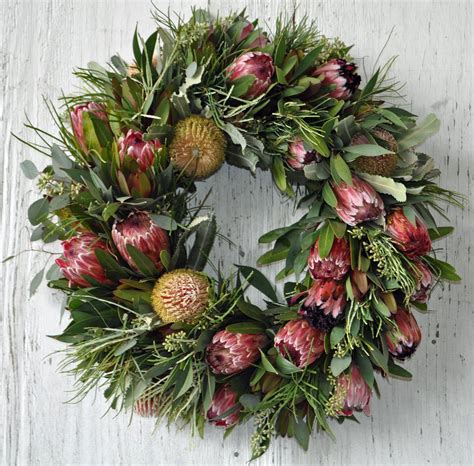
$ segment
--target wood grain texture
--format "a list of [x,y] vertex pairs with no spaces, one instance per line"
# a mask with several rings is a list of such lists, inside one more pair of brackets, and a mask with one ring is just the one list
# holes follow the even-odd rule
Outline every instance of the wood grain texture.
[[[471,0],[458,1],[344,0],[330,1],[299,0],[298,18],[306,12],[328,36],[339,35],[355,45],[353,53],[369,72],[394,27],[392,36],[382,55],[382,61],[395,54],[400,56],[392,70],[399,80],[405,81],[406,107],[422,117],[434,110],[442,119],[441,131],[424,146],[442,170],[441,185],[464,193],[469,201],[464,211],[448,209],[457,233],[444,242],[444,256],[454,263],[465,280],[461,285],[436,289],[430,305],[435,311],[419,318],[424,337],[416,356],[406,365],[415,375],[413,382],[381,381],[382,398],[373,400],[371,417],[361,419],[361,424],[334,425],[338,441],[317,434],[306,454],[289,440],[275,441],[267,454],[256,465],[427,464],[473,464],[472,438],[473,354],[471,339],[474,295],[472,250],[474,243],[473,192],[472,63],[473,41]],[[64,404],[73,381],[54,370],[59,357],[50,355],[62,345],[46,337],[62,329],[58,311],[60,299],[43,285],[32,299],[28,298],[29,281],[49,256],[30,250],[3,265],[0,274],[2,301],[2,374],[0,406],[1,458],[4,465],[98,464],[241,465],[249,458],[248,439],[253,426],[241,426],[224,442],[219,430],[208,427],[205,441],[190,437],[188,430],[161,427],[153,433],[153,422],[108,414],[100,394],[75,405]],[[53,130],[41,98],[43,94],[56,100],[62,89],[70,93],[76,84],[69,71],[92,60],[104,62],[115,52],[131,57],[131,37],[137,21],[145,34],[152,31],[148,1],[113,0],[2,0],[0,8],[1,34],[0,62],[1,220],[0,258],[31,248],[25,209],[38,196],[34,184],[23,177],[18,163],[28,157],[41,166],[46,162],[12,138],[11,130],[26,138],[27,133],[22,127],[25,109],[34,123]],[[218,243],[213,259],[227,267],[237,262],[253,265],[261,251],[256,240],[263,232],[291,221],[293,207],[276,193],[267,172],[256,177],[232,167],[224,167],[213,179],[199,188],[202,194],[213,184],[211,200],[222,230],[237,246],[231,247],[223,241]],[[246,7],[249,15],[271,23],[278,13],[291,11],[294,2],[281,0],[193,1],[193,4],[225,12]],[[189,14],[190,1],[156,1],[157,6]],[[264,270],[271,276],[276,268]]]

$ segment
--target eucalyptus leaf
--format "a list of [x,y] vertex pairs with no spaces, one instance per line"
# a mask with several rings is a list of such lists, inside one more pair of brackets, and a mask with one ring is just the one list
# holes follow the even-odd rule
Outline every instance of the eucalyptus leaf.
[[385,177],[378,175],[372,175],[365,173],[359,173],[360,178],[364,179],[366,181],[370,183],[377,192],[390,195],[395,198],[399,202],[404,202],[407,200],[406,191],[405,185],[401,183],[395,181],[391,178]]

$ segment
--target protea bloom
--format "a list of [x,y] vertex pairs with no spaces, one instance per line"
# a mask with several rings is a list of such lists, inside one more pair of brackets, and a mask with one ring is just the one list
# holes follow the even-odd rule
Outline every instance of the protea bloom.
[[[376,138],[384,141],[385,145],[394,154],[386,154],[378,156],[359,156],[354,162],[355,167],[359,170],[366,173],[374,175],[378,175],[386,177],[390,177],[396,169],[397,163],[397,152],[398,148],[396,140],[392,134],[384,129],[375,128],[372,133]],[[351,145],[371,144],[368,138],[363,133],[359,133],[354,135],[351,141]]]
[[130,213],[126,219],[122,220],[116,220],[112,228],[112,238],[121,255],[134,270],[138,272],[138,268],[127,250],[127,245],[131,245],[147,256],[155,265],[158,270],[162,270],[162,265],[160,255],[164,250],[169,252],[170,248],[168,233],[153,222],[149,214],[144,211],[136,211]]
[[[220,387],[215,393],[210,407],[207,412],[207,419],[212,423],[218,426],[227,428],[238,423],[239,419],[240,404],[238,402],[238,397],[237,393],[233,391],[229,384],[227,384]],[[226,417],[220,417],[228,411],[232,411]]]
[[286,358],[290,358],[295,365],[301,368],[312,363],[324,353],[324,333],[318,329],[311,326],[307,320],[293,320],[286,323],[277,333],[274,340],[274,345],[282,356]]
[[212,370],[216,374],[234,374],[248,368],[259,359],[259,349],[265,346],[268,341],[267,337],[263,334],[250,334],[232,333],[226,330],[221,330],[215,334],[206,351],[206,360]]
[[71,110],[70,115],[72,129],[76,139],[79,145],[84,152],[88,152],[89,150],[84,131],[83,120],[83,115],[85,111],[92,114],[96,117],[104,121],[108,121],[106,110],[104,105],[99,103],[93,102],[89,102],[89,103],[77,105]]
[[291,143],[289,147],[289,153],[287,159],[288,164],[295,170],[303,170],[304,166],[310,163],[321,160],[319,154],[314,150],[307,150],[304,145],[303,141],[301,139],[297,139]]
[[142,171],[145,171],[153,165],[155,158],[155,152],[162,147],[159,140],[143,141],[143,133],[130,129],[125,136],[121,136],[118,142],[119,153],[122,163],[123,163],[126,156],[128,156],[135,160]]
[[402,360],[414,353],[421,340],[421,331],[412,313],[411,313],[404,309],[399,308],[393,317],[396,325],[388,330],[385,335],[388,348],[391,354],[396,358]]
[[344,316],[344,309],[347,301],[344,283],[329,279],[316,279],[308,292],[308,294],[299,312],[299,314],[309,321],[312,326],[326,332],[335,326]]
[[[266,36],[262,33],[247,47],[251,49],[258,48],[262,48],[266,46],[267,44],[267,40]],[[249,22],[247,22],[246,26],[243,28],[239,39],[240,41],[244,41],[254,30],[255,28],[253,23]]]
[[322,259],[319,254],[319,237],[313,246],[312,246],[308,260],[308,268],[313,278],[318,279],[328,279],[341,280],[348,273],[350,266],[350,250],[347,240],[344,238],[339,239],[335,238],[330,252],[326,258]]
[[191,323],[195,322],[207,308],[209,303],[209,289],[210,285],[209,280],[204,274],[192,270],[184,269],[176,269],[161,276],[156,283],[153,289],[151,297],[152,307],[164,323],[180,322]]
[[433,276],[431,271],[428,266],[424,263],[418,259],[415,264],[418,270],[416,290],[411,297],[411,300],[417,302],[422,303],[426,303],[428,300],[430,292],[433,286]]
[[336,211],[339,217],[347,224],[353,226],[366,221],[378,219],[385,214],[384,205],[381,198],[371,185],[352,175],[352,186],[344,182],[332,186],[337,199]]
[[272,57],[268,54],[260,52],[247,52],[236,59],[231,65],[227,67],[225,74],[230,81],[235,81],[235,80],[245,76],[251,76],[255,77],[254,82],[243,97],[251,100],[265,93],[271,83],[271,79],[275,70],[273,63]]
[[428,231],[423,221],[416,216],[416,226],[406,217],[401,209],[397,208],[392,211],[387,218],[387,232],[394,240],[398,249],[402,251],[410,258],[415,258],[418,256],[425,255],[429,253],[431,249],[431,242]]
[[139,416],[144,417],[156,417],[158,414],[158,397],[142,397],[135,402],[133,408],[134,413]]
[[109,252],[107,244],[95,234],[90,232],[86,232],[62,242],[63,252],[63,256],[55,261],[60,268],[63,274],[69,281],[70,285],[75,285],[85,287],[89,287],[93,285],[84,277],[87,276],[96,281],[102,284],[111,284],[111,282],[106,276],[104,269],[96,257],[95,250],[101,249]]
[[342,59],[333,59],[319,67],[313,72],[313,76],[319,76],[324,73],[324,78],[322,82],[324,86],[333,86],[335,87],[329,94],[332,98],[344,100],[350,98],[357,89],[361,81],[360,77],[356,72],[357,68],[355,64],[349,63]]
[[361,411],[370,416],[370,406],[371,390],[363,378],[357,366],[352,365],[350,369],[349,373],[342,374],[338,377],[335,390],[336,396],[341,398],[342,409],[337,413],[340,415],[347,416],[351,416],[354,411]]

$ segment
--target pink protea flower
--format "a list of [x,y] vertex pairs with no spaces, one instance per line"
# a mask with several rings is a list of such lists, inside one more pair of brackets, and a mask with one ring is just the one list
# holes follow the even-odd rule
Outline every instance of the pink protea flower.
[[158,398],[156,397],[146,398],[148,397],[142,397],[135,402],[133,408],[133,412],[137,415],[143,417],[156,417],[158,414]]
[[94,280],[102,284],[111,284],[112,282],[108,279],[102,266],[99,262],[95,254],[95,250],[100,249],[110,252],[105,242],[96,235],[90,232],[86,232],[62,242],[63,252],[63,256],[55,261],[60,268],[63,274],[69,281],[70,285],[75,285],[85,287],[92,287],[91,283],[86,280],[85,276],[91,277]]
[[149,214],[144,211],[133,211],[125,220],[116,220],[112,228],[112,238],[117,248],[121,255],[134,270],[139,271],[127,250],[127,245],[131,245],[151,259],[160,272],[163,267],[160,256],[162,251],[169,251],[170,247],[168,233],[153,222]]
[[299,312],[299,314],[309,321],[312,326],[326,332],[333,328],[344,316],[344,309],[347,301],[345,287],[343,283],[330,279],[318,279],[313,282],[312,287],[308,290],[308,294]]
[[[266,37],[262,32],[249,46],[250,49],[257,48],[262,48],[266,46],[268,41]],[[248,21],[246,25],[243,29],[240,36],[240,41],[244,41],[254,30],[255,28],[253,23],[249,22]]]
[[402,209],[397,208],[392,211],[387,218],[387,232],[394,240],[398,249],[405,253],[410,258],[415,258],[429,253],[431,249],[431,242],[428,231],[424,223],[416,216],[416,225],[412,224],[402,211]]
[[350,250],[347,240],[344,238],[339,239],[335,237],[330,253],[326,258],[322,259],[319,254],[319,237],[313,246],[312,246],[308,260],[308,267],[311,274],[314,279],[328,279],[341,280],[348,273],[350,266]]
[[399,308],[393,317],[396,325],[391,328],[385,333],[385,337],[389,351],[396,358],[402,360],[414,353],[421,340],[421,331],[414,316],[407,309]]
[[307,320],[293,320],[286,323],[277,333],[274,340],[274,346],[284,358],[290,358],[295,365],[301,368],[312,363],[324,353],[324,333],[318,329],[311,326]]
[[347,224],[353,226],[366,221],[375,220],[385,215],[384,205],[382,199],[372,186],[356,176],[352,176],[352,186],[344,182],[332,186],[337,199],[336,211],[339,217]]
[[338,414],[345,416],[351,416],[354,411],[361,411],[370,416],[370,406],[371,390],[363,378],[357,366],[352,365],[349,373],[342,374],[338,377],[335,390],[337,395],[343,397],[343,406],[341,410]]
[[433,276],[431,271],[427,265],[418,259],[415,263],[417,270],[418,268],[416,291],[411,295],[411,300],[417,302],[421,303],[425,303],[428,301],[429,295],[433,286]]
[[303,142],[301,139],[297,139],[291,143],[289,147],[289,153],[287,159],[288,164],[295,170],[303,170],[305,165],[309,164],[316,161],[320,160],[319,154],[314,150],[306,150]]
[[216,374],[234,374],[248,368],[259,359],[259,349],[263,347],[267,344],[268,340],[266,336],[262,334],[248,334],[232,333],[226,330],[221,330],[215,334],[206,351],[206,360],[212,370]]
[[83,152],[88,152],[88,147],[84,132],[83,121],[83,113],[88,112],[99,118],[104,121],[108,121],[106,110],[104,105],[99,103],[93,102],[89,102],[89,103],[77,105],[71,110],[70,114],[71,124],[75,137]]
[[[211,405],[207,412],[207,419],[211,422],[218,426],[227,428],[239,423],[239,418],[240,405],[238,402],[238,394],[231,389],[230,385],[227,384],[220,387],[216,392],[213,397]],[[224,417],[219,417],[229,411],[235,407],[235,411],[233,411],[228,415]],[[236,409],[238,405],[239,409]]]
[[246,76],[254,76],[255,80],[249,89],[243,97],[251,100],[266,92],[271,83],[271,79],[274,73],[275,68],[274,67],[272,57],[268,54],[260,52],[247,52],[236,59],[225,71],[226,76],[230,81],[234,81],[239,78]]
[[121,136],[118,142],[119,153],[122,163],[127,155],[128,156],[135,160],[138,164],[141,170],[145,171],[153,165],[155,158],[155,152],[162,147],[159,140],[145,141],[143,139],[143,133],[130,129],[125,136]]
[[361,81],[360,76],[356,73],[357,67],[354,63],[349,63],[342,59],[333,59],[319,67],[313,72],[313,76],[317,77],[323,74],[324,78],[322,82],[323,87],[331,85],[336,86],[329,94],[332,98],[344,100],[350,98],[357,89]]

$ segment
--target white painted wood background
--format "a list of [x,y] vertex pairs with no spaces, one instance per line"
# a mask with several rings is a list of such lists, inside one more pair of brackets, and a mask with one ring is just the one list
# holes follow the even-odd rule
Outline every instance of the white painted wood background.
[[[442,131],[424,146],[442,170],[441,184],[465,194],[470,202],[464,211],[448,209],[457,233],[444,243],[446,255],[465,278],[463,284],[436,290],[430,305],[435,311],[419,318],[424,337],[418,352],[406,367],[415,374],[413,382],[381,381],[382,399],[373,399],[371,417],[362,419],[360,424],[334,425],[338,441],[319,435],[312,439],[310,450],[305,454],[291,441],[279,439],[257,465],[428,464],[473,464],[473,352],[472,348],[474,223],[472,208],[473,195],[472,60],[473,51],[472,6],[471,1],[349,0],[326,1],[300,0],[298,15],[309,14],[327,35],[339,35],[354,46],[354,54],[370,71],[392,28],[396,27],[382,57],[400,56],[393,69],[399,79],[406,82],[407,107],[422,117],[433,110],[442,118]],[[2,298],[2,369],[0,421],[2,465],[102,464],[241,465],[249,458],[248,439],[253,426],[241,426],[225,443],[219,430],[208,428],[205,441],[190,437],[188,432],[162,427],[152,434],[153,422],[135,418],[130,426],[127,415],[104,414],[105,408],[100,394],[78,405],[63,404],[73,381],[54,371],[59,358],[48,355],[62,346],[45,336],[60,331],[59,300],[43,285],[33,299],[28,298],[29,280],[42,267],[47,255],[27,251],[2,267],[0,278]],[[18,162],[31,157],[40,167],[45,161],[12,138],[11,131],[27,136],[22,126],[25,109],[34,123],[52,129],[40,96],[59,97],[61,90],[74,91],[70,70],[91,60],[103,62],[116,52],[130,58],[132,33],[137,21],[143,34],[152,32],[149,1],[111,0],[1,0],[0,96],[1,186],[0,258],[31,248],[25,209],[38,196],[34,185],[22,176]],[[222,232],[240,246],[232,249],[221,241],[214,258],[228,265],[239,261],[252,265],[261,252],[256,240],[264,231],[290,222],[292,205],[283,202],[272,186],[269,175],[260,173],[255,180],[249,173],[226,166],[201,189],[202,193],[212,182],[215,206]],[[249,15],[271,23],[277,14],[292,10],[293,1],[213,0],[193,2],[214,12],[246,7]],[[188,16],[191,1],[156,1],[159,8],[171,8]]]

